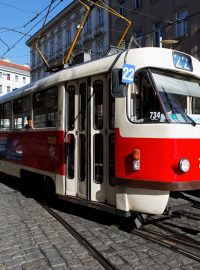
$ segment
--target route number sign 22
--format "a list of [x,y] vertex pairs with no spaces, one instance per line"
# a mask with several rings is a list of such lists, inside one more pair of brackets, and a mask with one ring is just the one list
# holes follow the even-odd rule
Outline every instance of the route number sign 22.
[[125,63],[123,67],[122,78],[122,82],[128,84],[129,84],[133,83],[134,79],[135,67],[134,65],[126,64]]

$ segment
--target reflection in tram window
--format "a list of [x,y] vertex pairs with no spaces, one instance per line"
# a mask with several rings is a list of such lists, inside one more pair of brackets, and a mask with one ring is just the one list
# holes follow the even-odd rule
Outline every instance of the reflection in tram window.
[[8,103],[5,103],[1,105],[0,106],[0,130],[10,130],[11,128],[12,111],[12,107],[11,102],[6,102]]
[[83,82],[80,86],[80,101],[79,99],[80,105],[80,117],[79,124],[80,130],[85,130],[86,114],[86,84],[84,83]]
[[67,177],[72,179],[73,177],[74,179],[74,158],[75,142],[74,136],[73,134],[69,134],[67,137]]
[[[111,94],[111,89],[109,92],[109,128],[113,130],[114,129],[114,125],[115,117],[114,119],[115,113],[115,99]],[[109,87],[111,84],[112,83],[109,83]]]
[[85,175],[86,169],[85,164],[86,166],[86,147],[85,142],[86,144],[85,135],[86,134],[80,134],[79,139],[79,171],[80,169],[79,173],[79,177],[80,181],[84,181],[85,179]]
[[30,96],[24,96],[26,97],[16,99],[13,104],[14,120],[14,129],[17,130],[26,128],[27,122],[27,118],[30,117]]
[[68,111],[67,116],[68,114],[68,130],[72,130],[74,129],[75,115],[75,87],[73,86],[69,86],[68,89]]
[[101,134],[95,134],[94,137],[94,156],[94,173],[95,177],[94,181],[99,184],[103,182],[103,135]]
[[33,114],[34,128],[57,127],[57,122],[58,102],[58,92],[56,87],[53,87],[48,89],[37,92],[33,95]]
[[97,81],[95,81],[93,86],[94,88],[94,122],[94,129],[96,129],[98,130],[103,128],[103,81],[99,80]]

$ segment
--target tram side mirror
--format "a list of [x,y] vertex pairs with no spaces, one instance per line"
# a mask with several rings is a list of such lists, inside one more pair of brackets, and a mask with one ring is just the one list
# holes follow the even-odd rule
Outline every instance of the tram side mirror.
[[112,70],[111,83],[111,94],[112,96],[117,98],[118,97],[125,97],[127,94],[126,88],[126,84],[122,82],[122,74],[123,70],[121,69],[117,69],[117,68]]

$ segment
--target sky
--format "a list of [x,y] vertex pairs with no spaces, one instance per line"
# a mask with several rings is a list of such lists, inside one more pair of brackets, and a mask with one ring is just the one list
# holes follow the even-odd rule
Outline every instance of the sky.
[[[26,46],[26,41],[46,23],[50,20],[63,9],[74,0],[9,0],[0,0],[0,8],[1,12],[0,21],[0,59],[7,59],[14,63],[19,64],[30,64],[30,54],[29,47]],[[53,1],[48,17],[47,15],[46,17],[50,4]]]

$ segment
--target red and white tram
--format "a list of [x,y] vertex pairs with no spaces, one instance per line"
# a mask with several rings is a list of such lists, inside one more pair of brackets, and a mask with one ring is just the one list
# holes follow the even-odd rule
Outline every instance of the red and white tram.
[[101,59],[70,67],[21,88],[0,98],[0,170],[4,173],[19,177],[24,177],[27,182],[32,174],[43,182],[54,187],[57,195],[64,199],[128,216],[133,212],[156,214],[162,214],[167,205],[170,191],[200,189],[200,61],[190,56],[173,50],[160,48],[137,48],[121,53],[114,54]]

